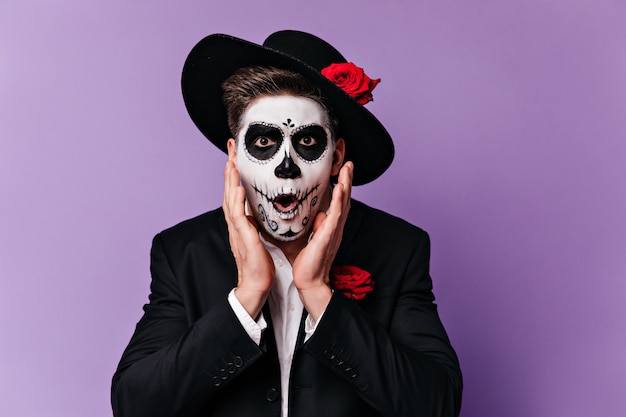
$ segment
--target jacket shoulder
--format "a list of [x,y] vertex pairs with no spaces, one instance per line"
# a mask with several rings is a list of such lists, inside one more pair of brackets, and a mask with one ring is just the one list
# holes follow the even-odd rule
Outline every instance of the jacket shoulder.
[[154,239],[161,239],[166,246],[187,246],[196,242],[210,240],[216,240],[220,241],[228,237],[226,224],[223,211],[221,207],[183,221],[158,233]]
[[401,218],[378,209],[372,207],[353,199],[351,202],[351,216],[360,224],[360,228],[363,228],[374,234],[384,236],[392,236],[396,238],[405,237],[419,240],[423,238],[428,238],[428,233],[420,227],[416,226]]

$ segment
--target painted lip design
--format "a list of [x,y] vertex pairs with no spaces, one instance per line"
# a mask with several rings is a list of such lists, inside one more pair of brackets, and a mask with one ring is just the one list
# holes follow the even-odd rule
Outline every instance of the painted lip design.
[[286,219],[293,218],[304,201],[315,191],[319,188],[319,184],[311,188],[304,191],[299,191],[293,192],[293,188],[287,192],[283,189],[277,190],[277,192],[271,193],[263,191],[255,184],[253,187],[254,191],[263,196],[264,199],[271,205],[281,218]]

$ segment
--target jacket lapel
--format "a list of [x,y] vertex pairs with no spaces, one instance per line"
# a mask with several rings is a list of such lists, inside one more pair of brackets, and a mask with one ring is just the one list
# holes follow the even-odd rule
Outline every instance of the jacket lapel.
[[352,199],[351,202],[351,207],[344,228],[341,245],[333,262],[334,265],[341,265],[345,263],[344,260],[347,254],[348,248],[353,247],[353,242],[362,222],[363,218],[362,210],[360,210],[360,203]]

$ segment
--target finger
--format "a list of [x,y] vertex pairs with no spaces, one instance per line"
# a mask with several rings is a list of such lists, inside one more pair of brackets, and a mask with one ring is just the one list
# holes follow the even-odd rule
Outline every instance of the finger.
[[341,215],[343,195],[342,184],[338,184],[333,188],[330,206],[327,213],[319,212],[314,219],[313,228],[313,234],[309,242],[309,245],[314,244],[316,247],[318,244],[327,245],[331,241],[336,230]]
[[224,181],[224,187],[223,204],[224,209],[227,201],[228,189],[229,177],[230,161],[227,161],[224,167],[224,173],[223,171]]
[[343,192],[342,197],[342,201],[341,213],[339,221],[339,225],[342,229],[345,224],[350,208],[351,195],[353,174],[354,167],[352,162],[347,162],[342,169],[339,176],[338,181],[341,183]]
[[242,218],[244,223],[247,223],[247,219],[244,215],[243,211],[243,203],[245,196],[245,192],[243,188],[240,184],[240,177],[235,165],[230,159],[226,164],[224,173],[225,179],[223,209],[229,232],[229,240],[232,251],[236,259],[240,253],[242,242],[242,228],[249,227],[248,223],[242,225]]
[[338,182],[334,187],[332,193],[331,201],[328,212],[328,217],[332,218],[334,222],[341,216],[343,208],[345,204],[345,188],[344,183]]
[[320,213],[316,216],[313,228],[314,234],[313,239],[317,237],[316,241],[323,240],[329,242],[336,239],[340,241],[347,216],[350,206],[350,200],[353,172],[353,166],[352,162],[347,162],[342,168],[339,174],[338,182],[333,189],[328,214],[324,213]]
[[239,261],[240,255],[245,255],[245,248],[256,235],[258,240],[258,232],[256,227],[245,214],[245,191],[244,187],[240,185],[240,177],[235,164],[230,160],[226,163],[225,172],[225,181],[224,200],[223,207],[229,233],[229,241],[234,257]]
[[247,218],[245,215],[244,205],[245,199],[245,191],[243,187],[239,185],[233,192],[231,212],[233,217],[234,218],[240,221],[245,219],[247,222]]
[[232,206],[233,208],[232,199],[233,189],[232,172],[234,165],[229,159],[225,164],[224,173],[224,193],[222,206],[229,233],[229,238],[231,249],[236,258],[238,250],[237,240],[235,236],[235,230],[232,217]]
[[233,162],[229,160],[226,165],[225,171],[224,202],[226,206],[227,214],[230,216],[237,204],[238,196],[241,193],[240,178],[239,174]]
[[352,162],[347,162],[341,169],[338,177],[338,181],[333,190],[329,213],[337,214],[338,215],[345,214],[349,205],[352,184],[353,166]]
[[225,165],[224,174],[224,199],[223,204],[225,207],[225,209],[229,209],[231,205],[232,194],[234,181],[233,180],[233,172],[234,166],[233,162],[229,160]]
[[342,168],[339,175],[338,179],[338,183],[340,183],[343,185],[344,195],[344,203],[350,200],[351,196],[352,182],[353,178],[354,166],[352,162],[348,161]]
[[236,167],[234,164],[230,168],[230,174],[231,182],[229,185],[230,190],[229,205],[231,220],[240,233],[258,233],[258,228],[256,222],[252,216],[246,215],[245,210],[245,197],[246,199],[245,188],[240,183],[240,176]]
[[228,172],[227,170],[228,175],[226,179],[229,190],[233,191],[237,189],[240,185],[240,176],[235,164],[231,161],[228,161],[227,164]]

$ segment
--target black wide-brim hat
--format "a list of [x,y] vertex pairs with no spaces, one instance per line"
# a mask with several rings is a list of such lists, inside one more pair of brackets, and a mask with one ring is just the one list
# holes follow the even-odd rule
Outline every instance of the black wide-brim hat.
[[393,142],[387,131],[374,115],[321,73],[322,69],[334,63],[347,63],[346,59],[333,47],[323,40],[308,33],[288,30],[273,33],[260,45],[224,34],[216,34],[205,37],[191,51],[184,65],[182,76],[182,91],[186,107],[192,120],[203,134],[222,151],[227,152],[227,140],[232,136],[228,126],[226,109],[222,99],[223,94],[222,83],[238,69],[253,66],[270,66],[294,71],[313,81],[330,101],[341,128],[336,137],[342,137],[346,143],[345,161],[354,161],[353,185],[367,184],[379,177],[390,165],[394,156]]

